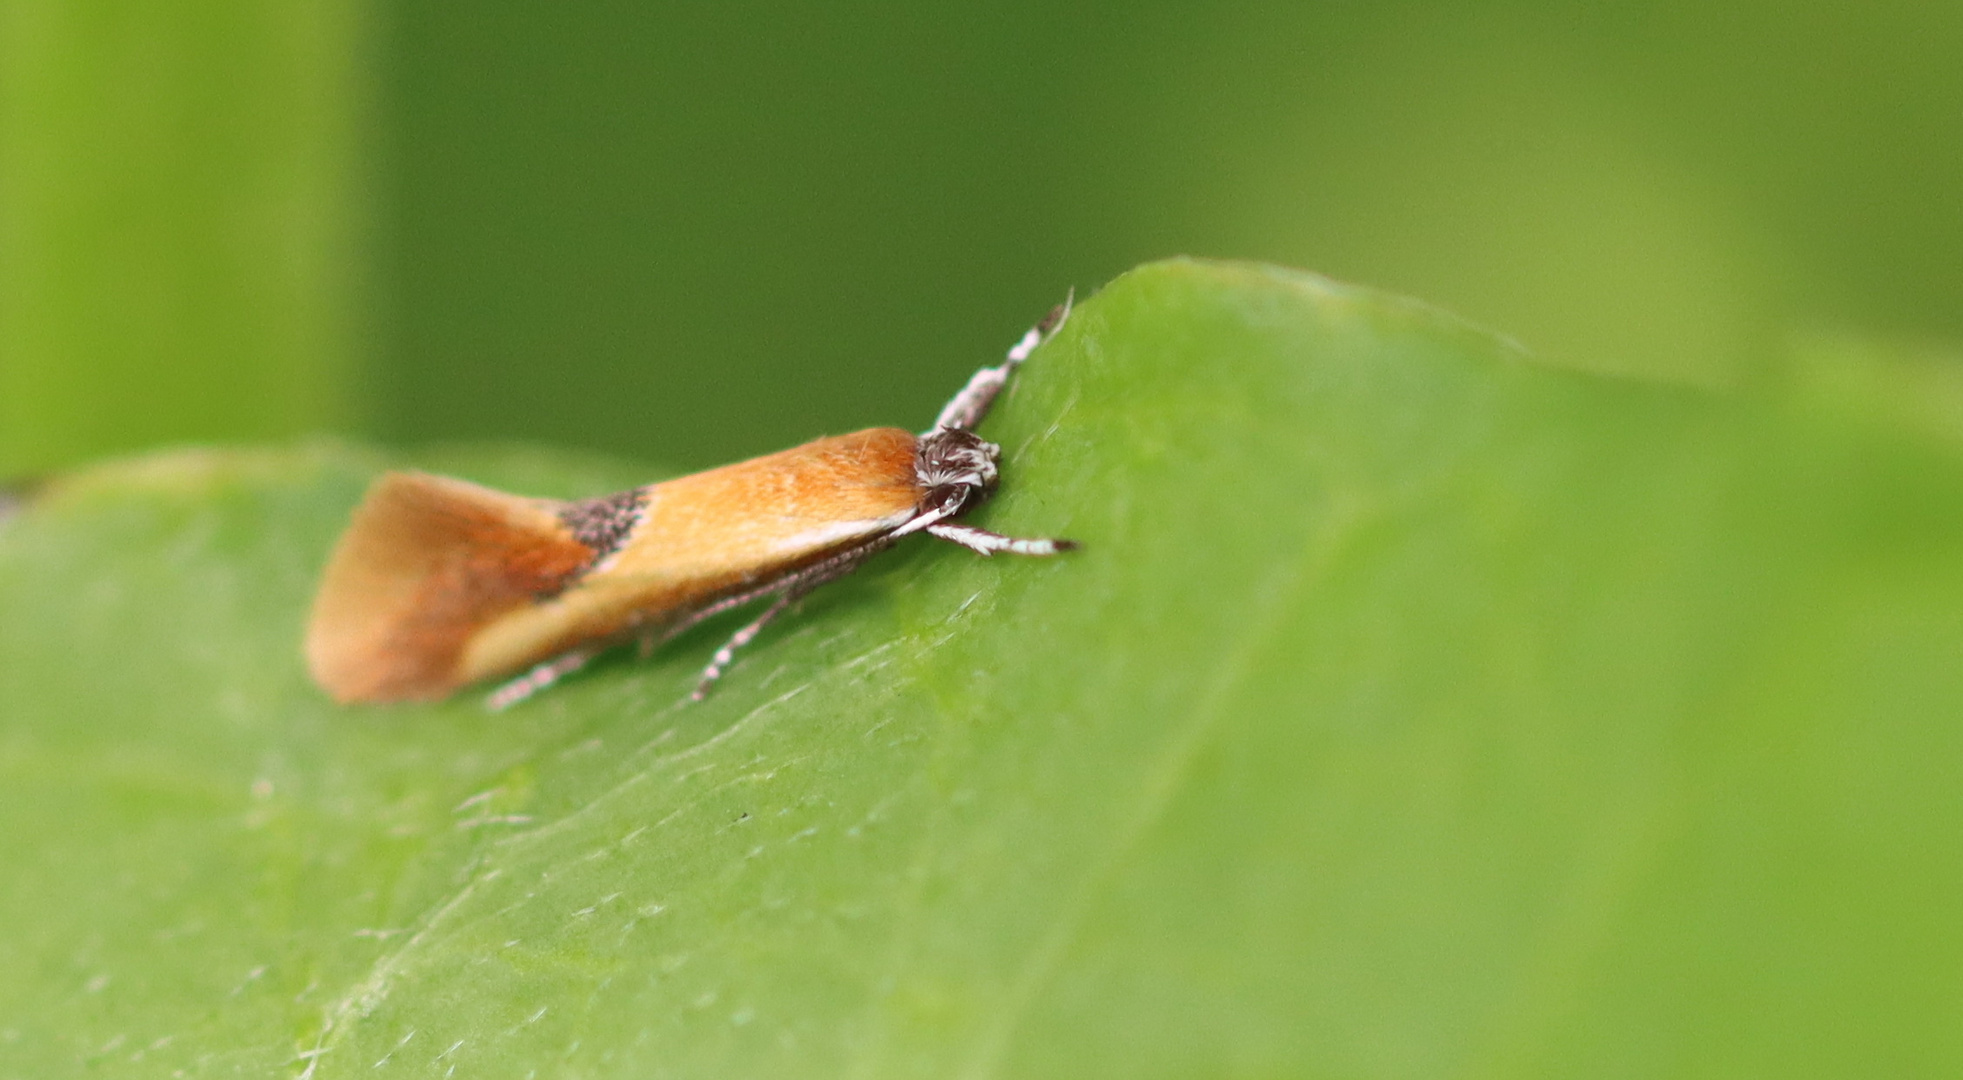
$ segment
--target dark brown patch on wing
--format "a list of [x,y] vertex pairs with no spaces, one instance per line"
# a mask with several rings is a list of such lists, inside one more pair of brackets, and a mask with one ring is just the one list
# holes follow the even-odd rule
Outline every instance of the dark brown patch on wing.
[[596,562],[618,550],[638,522],[647,497],[646,488],[637,488],[615,494],[571,502],[558,511],[558,516],[577,540],[592,551],[592,560]]

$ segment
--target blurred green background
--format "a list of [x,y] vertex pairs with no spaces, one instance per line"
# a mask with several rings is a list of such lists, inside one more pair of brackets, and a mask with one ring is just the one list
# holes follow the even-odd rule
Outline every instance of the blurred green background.
[[392,442],[532,438],[696,467],[871,423],[925,424],[947,392],[1070,287],[1092,288],[1136,262],[1177,252],[1274,260],[1417,295],[1465,314],[1562,363],[1701,381],[1750,380],[1800,336],[1849,334],[1939,348],[1963,336],[1963,6],[1922,3],[1378,4],[570,4],[216,0],[137,6],[5,0],[0,37],[0,474],[24,473],[159,443],[262,440],[331,432]]

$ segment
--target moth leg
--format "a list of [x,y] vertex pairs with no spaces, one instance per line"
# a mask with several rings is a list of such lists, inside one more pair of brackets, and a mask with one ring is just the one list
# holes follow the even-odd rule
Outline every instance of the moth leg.
[[696,687],[691,694],[691,700],[702,701],[734,657],[736,652],[749,643],[772,621],[792,604],[799,594],[787,589],[757,618],[736,632],[714,655],[711,662],[703,671]]
[[[870,556],[893,545],[894,538],[889,535],[866,542],[800,570],[773,584],[770,588],[782,590],[781,595],[760,616],[738,631],[719,649],[703,673],[690,699],[701,702],[733,660],[736,652],[748,644],[773,620],[793,604],[820,586],[847,576],[853,572]],[[726,610],[738,597],[711,607],[715,611]],[[706,615],[699,614],[687,620],[687,625],[693,625]],[[740,599],[755,599],[760,594],[753,592]]]
[[584,649],[569,652],[537,665],[525,674],[505,683],[490,694],[487,700],[487,707],[493,711],[501,711],[528,698],[582,667],[596,654],[596,650]]
[[1010,349],[1002,366],[981,368],[945,407],[935,423],[935,429],[972,429],[986,414],[1016,368],[1059,329],[1067,318],[1074,300],[1074,289],[1064,303],[1054,308]]
[[641,655],[646,657],[659,647],[680,636],[706,620],[738,607],[744,606],[781,590],[785,579],[779,578],[759,587],[721,599],[689,613],[678,621],[648,631],[640,637]]
[[1064,539],[1032,538],[1013,538],[964,524],[941,522],[926,526],[923,531],[969,548],[985,556],[1001,551],[1030,556],[1049,556],[1075,549],[1079,546],[1075,541]]

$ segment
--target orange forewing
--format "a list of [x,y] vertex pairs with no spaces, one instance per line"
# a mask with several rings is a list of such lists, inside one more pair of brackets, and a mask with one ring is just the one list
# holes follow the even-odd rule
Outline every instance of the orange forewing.
[[579,541],[560,515],[568,504],[512,496],[458,480],[414,473],[388,473],[373,486],[329,561],[306,642],[310,668],[321,686],[339,701],[433,700],[480,679],[509,674],[582,645],[675,621],[710,602],[757,586],[900,524],[915,509],[921,493],[914,472],[915,437],[900,429],[871,429],[644,488],[640,519],[613,552],[596,552]]
[[818,440],[790,450],[657,484],[646,489],[642,520],[616,551],[562,595],[513,611],[485,626],[470,642],[459,669],[460,684],[507,674],[580,646],[673,621],[715,600],[765,583],[904,522],[918,504],[921,492],[914,471],[915,437],[904,430],[885,428]]

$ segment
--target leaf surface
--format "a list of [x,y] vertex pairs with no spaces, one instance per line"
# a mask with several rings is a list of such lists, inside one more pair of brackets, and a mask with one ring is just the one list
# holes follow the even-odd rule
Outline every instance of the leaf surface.
[[[916,540],[816,596],[744,655],[708,703],[682,704],[725,622],[649,659],[618,657],[503,715],[470,698],[428,707],[338,709],[307,684],[297,647],[315,572],[380,457],[347,448],[166,454],[68,476],[0,524],[0,1068],[0,1075],[592,1077],[1834,1075],[1953,1071],[1963,1060],[1963,958],[1947,900],[1958,892],[1963,629],[1963,471],[1952,442],[1862,413],[1556,372],[1425,306],[1270,268],[1180,261],[1141,267],[1089,300],[1027,366],[982,433],[1006,447],[1004,490],[971,520],[1006,533],[1074,537],[1084,550],[1056,560],[986,559]],[[621,465],[463,452],[444,467],[539,494],[590,494],[648,479]]]

